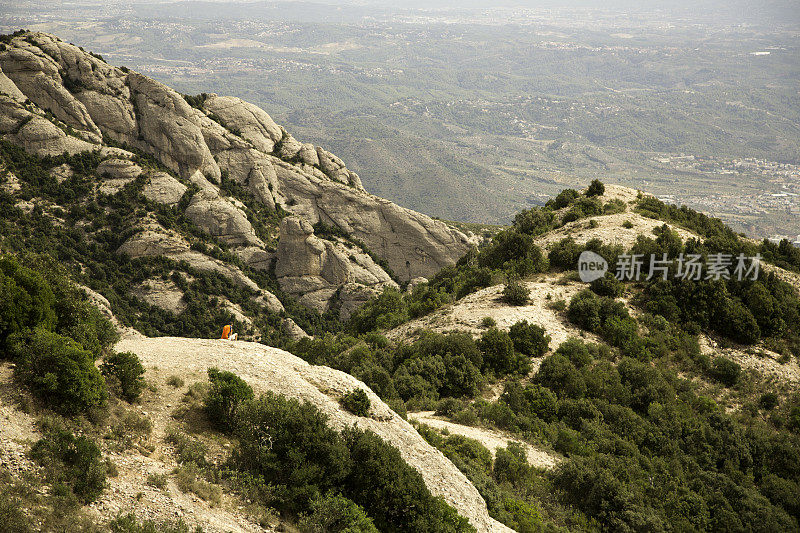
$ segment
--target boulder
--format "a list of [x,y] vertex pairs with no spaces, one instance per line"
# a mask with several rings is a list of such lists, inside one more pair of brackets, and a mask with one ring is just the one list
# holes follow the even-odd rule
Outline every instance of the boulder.
[[149,178],[143,189],[143,194],[148,200],[165,205],[174,205],[178,203],[188,189],[185,185],[166,172],[155,172]]
[[254,105],[234,97],[218,96],[211,93],[203,103],[203,108],[217,116],[229,127],[235,127],[241,132],[241,136],[251,143],[257,149],[266,153],[272,152],[275,144],[282,138],[282,133],[280,128],[265,111]]
[[201,190],[193,196],[185,212],[186,217],[210,234],[231,245],[254,245],[263,247],[263,243],[257,236],[245,214],[230,201],[222,197],[217,193],[207,190]]

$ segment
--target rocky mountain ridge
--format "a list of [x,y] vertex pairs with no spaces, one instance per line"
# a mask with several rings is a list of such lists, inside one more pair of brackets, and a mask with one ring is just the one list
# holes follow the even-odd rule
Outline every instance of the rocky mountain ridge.
[[[98,151],[102,160],[94,171],[99,193],[112,195],[139,179],[142,194],[154,204],[176,207],[189,221],[227,247],[248,267],[267,272],[273,268],[281,290],[321,314],[333,307],[343,319],[368,298],[385,287],[431,275],[453,263],[474,244],[473,239],[439,221],[366,193],[359,179],[339,158],[320,147],[298,141],[261,109],[237,98],[210,94],[187,97],[142,74],[109,65],[103,59],[45,33],[18,32],[5,38],[0,51],[0,134],[5,139],[40,157]],[[255,290],[268,312],[279,313],[284,308],[273,294],[250,279],[237,267],[197,250],[181,235],[147,214],[129,222],[137,231],[117,250],[132,258],[166,257],[224,275],[238,285]],[[274,214],[272,221],[257,228],[251,209],[265,210]],[[142,166],[142,156],[152,158],[165,168]],[[69,165],[61,169],[63,181],[73,172]],[[314,226],[335,230],[316,236]]]

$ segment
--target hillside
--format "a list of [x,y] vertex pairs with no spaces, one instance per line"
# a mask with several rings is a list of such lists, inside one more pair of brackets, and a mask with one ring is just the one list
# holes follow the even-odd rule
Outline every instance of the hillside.
[[[261,110],[240,100],[211,94],[186,96],[46,34],[20,32],[0,38],[0,416],[0,521],[11,531],[73,531],[129,533],[208,531],[389,532],[797,530],[800,518],[800,252],[788,242],[751,241],[703,213],[663,203],[647,193],[594,181],[585,190],[566,189],[540,206],[518,212],[511,226],[486,228],[482,239],[369,194],[338,158],[321,148],[298,142]],[[579,256],[595,253],[611,270],[588,284],[580,280]],[[627,280],[612,275],[625,258],[660,258]],[[222,325],[232,323],[240,341],[218,339]],[[688,276],[691,260],[705,268],[704,275]],[[751,270],[737,278],[735,258]]]
[[[279,338],[299,334],[298,324],[313,334],[322,314],[343,318],[384,287],[431,275],[456,261],[473,243],[464,234],[442,223],[369,194],[339,158],[320,147],[298,141],[261,109],[236,98],[205,94],[189,97],[128,69],[113,67],[96,56],[47,34],[22,32],[4,37],[0,54],[0,128],[3,139],[2,159],[5,221],[16,229],[4,231],[3,248],[44,251],[67,239],[80,240],[82,253],[61,250],[58,254],[83,275],[85,283],[106,297],[124,324],[147,329],[152,334],[187,332],[173,325],[181,319],[195,323],[198,334],[207,335],[223,321],[233,322],[251,338]],[[218,310],[211,321],[189,298],[197,293],[208,296],[213,284]],[[46,225],[48,235],[34,245],[19,228]],[[127,256],[134,271],[121,273],[115,255]],[[22,212],[12,213],[9,206],[18,206]]]

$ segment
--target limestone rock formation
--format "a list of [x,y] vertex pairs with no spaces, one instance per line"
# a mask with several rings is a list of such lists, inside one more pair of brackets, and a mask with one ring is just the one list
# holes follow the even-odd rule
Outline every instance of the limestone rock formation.
[[302,303],[320,312],[327,310],[335,294],[339,291],[343,305],[342,313],[346,318],[355,308],[353,302],[364,302],[381,289],[390,286],[398,286],[367,254],[346,246],[342,243],[321,239],[315,235],[311,224],[299,217],[286,217],[281,223],[279,244],[276,256],[275,274],[283,290],[292,295],[299,296]]
[[193,196],[185,212],[186,216],[198,226],[202,228],[212,235],[231,245],[253,245],[263,247],[263,243],[256,235],[245,214],[230,201],[222,197],[219,193],[208,190],[201,190]]
[[149,200],[160,204],[169,205],[173,205],[178,203],[187,190],[187,186],[183,184],[165,172],[155,172],[148,180],[143,189],[142,194]]
[[[145,75],[109,65],[100,58],[45,33],[31,32],[15,35],[0,51],[0,136],[42,156],[98,150],[104,158],[97,170],[99,191],[113,195],[140,176],[147,176],[141,191],[147,199],[165,206],[180,206],[187,220],[224,243],[249,267],[268,272],[274,262],[282,289],[319,312],[336,303],[343,318],[383,287],[395,285],[391,276],[359,248],[366,246],[374,257],[386,261],[398,282],[430,276],[459,259],[475,241],[445,224],[366,193],[357,174],[347,169],[343,161],[323,148],[297,140],[263,110],[238,98],[211,94],[189,99]],[[145,230],[128,240],[120,250],[133,256],[161,254],[189,259],[192,264],[225,271],[230,278],[249,285],[240,269],[190,249],[186,240],[179,245],[160,230]],[[335,228],[342,238],[322,239],[307,230],[318,221]],[[198,188],[187,204],[179,202],[192,184]],[[252,213],[262,207],[273,214],[251,220]],[[285,210],[293,221],[277,226]],[[158,160],[153,165],[142,152]],[[165,165],[174,175],[162,171]]]

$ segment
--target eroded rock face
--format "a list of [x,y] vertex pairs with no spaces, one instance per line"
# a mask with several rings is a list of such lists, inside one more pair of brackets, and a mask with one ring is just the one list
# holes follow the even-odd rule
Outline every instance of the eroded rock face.
[[235,127],[241,132],[241,136],[249,141],[257,149],[266,153],[272,152],[276,142],[280,141],[282,133],[280,128],[265,111],[254,105],[243,101],[239,98],[211,95],[203,102],[203,107],[221,118],[224,123],[230,127]]
[[143,189],[142,193],[148,200],[165,205],[173,205],[177,204],[189,188],[165,172],[155,172],[149,178]]
[[282,220],[278,249],[276,253],[275,273],[283,291],[299,298],[303,304],[320,312],[327,310],[338,291],[342,297],[342,314],[347,318],[355,308],[355,302],[362,303],[387,286],[397,287],[396,283],[365,253],[348,247],[342,243],[319,238],[315,235],[311,224],[299,217],[287,217]]
[[[353,245],[353,239],[363,242],[374,255],[386,261],[399,281],[428,277],[458,260],[475,242],[445,224],[364,192],[359,176],[347,169],[343,161],[323,148],[297,140],[260,108],[237,98],[210,94],[194,109],[181,94],[141,74],[107,65],[103,60],[45,33],[29,33],[15,37],[0,53],[0,135],[41,156],[96,150],[115,159],[104,161],[98,171],[101,191],[112,195],[143,173],[148,177],[142,192],[149,200],[168,206],[178,205],[190,182],[198,187],[184,214],[196,225],[227,243],[249,266],[267,271],[274,260],[280,272],[281,286],[311,308],[325,310],[336,294],[344,318],[376,291],[393,283],[389,274]],[[321,222],[341,229],[350,239],[324,240],[299,227],[283,229],[278,253],[259,239],[239,200],[219,194],[223,175],[243,188],[251,199],[270,209],[283,209],[311,224]],[[152,155],[175,172],[177,177],[132,163],[133,153],[108,146],[108,139],[127,144]],[[158,238],[145,232],[122,248],[159,251]],[[43,111],[49,111],[56,119],[48,119]]]
[[283,313],[284,308],[279,299],[272,293],[261,288],[237,267],[191,249],[187,241],[175,232],[167,230],[155,223],[150,222],[143,225],[140,230],[121,245],[117,252],[126,255],[131,258],[163,256],[178,261],[186,261],[191,267],[201,270],[219,273],[229,279],[235,284],[253,291],[256,295],[253,300],[272,313]]
[[396,276],[404,282],[417,277],[430,277],[446,266],[453,264],[474,245],[473,241],[462,233],[425,215],[403,208],[389,201],[368,194],[354,187],[343,187],[335,182],[318,178],[282,162],[277,162],[276,167],[281,196],[286,199],[285,209],[313,223],[321,222],[339,227],[348,234],[364,242],[375,254],[386,260]]
[[185,213],[190,220],[213,236],[217,237],[229,244],[236,245],[253,245],[263,247],[263,243],[256,235],[245,214],[230,201],[222,197],[217,193],[207,190],[201,190],[193,196]]

